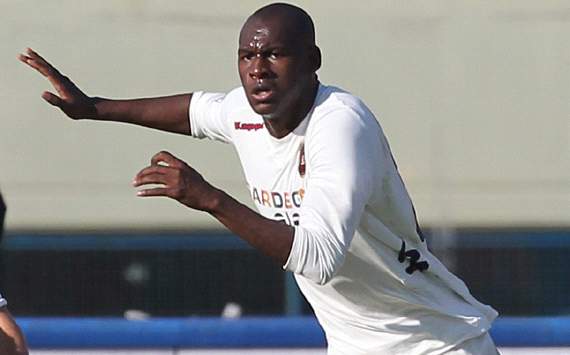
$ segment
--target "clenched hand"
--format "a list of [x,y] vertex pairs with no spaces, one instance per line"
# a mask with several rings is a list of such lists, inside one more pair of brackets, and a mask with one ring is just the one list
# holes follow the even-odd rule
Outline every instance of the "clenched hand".
[[171,198],[191,208],[208,212],[213,211],[217,203],[217,194],[218,190],[204,180],[202,176],[195,170],[189,166],[183,161],[177,158],[170,153],[165,151],[161,151],[153,156],[151,160],[151,165],[141,170],[134,179],[133,184],[136,187],[152,184],[163,186],[142,189],[137,192],[137,195],[142,197],[157,196],[163,196]]

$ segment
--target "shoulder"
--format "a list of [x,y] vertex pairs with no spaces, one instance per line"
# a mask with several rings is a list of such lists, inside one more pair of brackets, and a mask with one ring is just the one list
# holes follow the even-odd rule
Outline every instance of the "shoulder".
[[231,100],[237,103],[238,102],[243,102],[247,103],[247,101],[244,90],[242,86],[240,86],[235,88],[228,92],[226,96],[228,100]]
[[218,92],[198,91],[194,92],[192,96],[192,105],[199,106],[209,107],[210,105],[219,106],[226,108],[226,109],[241,108],[248,105],[248,103],[244,93],[243,88],[239,87],[225,93]]
[[321,85],[316,100],[312,114],[308,130],[313,131],[322,129],[328,126],[327,130],[333,129],[340,129],[355,133],[361,130],[376,134],[380,133],[380,126],[375,116],[362,100],[354,95],[337,87]]
[[232,90],[225,95],[224,100],[224,104],[227,108],[232,109],[242,109],[250,106],[245,95],[244,89],[240,86]]

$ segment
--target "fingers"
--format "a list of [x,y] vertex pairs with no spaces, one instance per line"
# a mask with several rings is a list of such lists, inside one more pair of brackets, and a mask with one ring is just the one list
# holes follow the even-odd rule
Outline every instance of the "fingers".
[[19,60],[26,64],[35,69],[39,72],[44,76],[48,77],[49,73],[49,69],[45,67],[45,65],[34,60],[33,58],[20,54],[18,58],[19,58]]
[[137,187],[148,184],[162,184],[166,185],[167,181],[166,182],[168,171],[170,168],[158,165],[153,165],[155,166],[150,166],[143,169],[136,175],[133,181],[133,186]]
[[64,101],[58,96],[50,92],[47,91],[43,93],[41,97],[46,101],[52,105],[55,106],[59,107],[63,107],[64,105]]
[[194,200],[196,192],[201,191],[199,187],[206,185],[202,177],[184,162],[170,153],[165,151],[161,151],[153,156],[151,160],[151,165],[141,170],[135,177],[132,184],[136,187],[153,184],[163,186],[150,186],[137,192],[137,195],[142,197],[153,196],[166,196],[186,205],[193,208],[197,206]]
[[166,185],[166,179],[164,175],[160,174],[148,174],[146,175],[137,177],[133,182],[133,186],[135,187],[139,187],[144,185],[153,184],[159,184],[167,186]]
[[151,165],[161,165],[177,167],[184,163],[183,162],[170,153],[166,151],[161,151],[153,156],[151,159]]
[[49,77],[60,73],[48,62],[37,53],[30,48],[26,48],[25,54],[20,54],[18,57],[19,60],[26,64],[35,69],[43,75]]
[[[22,62],[35,69],[48,79],[48,80],[56,90],[61,97],[65,97],[69,95],[71,91],[78,90],[70,80],[63,75],[47,61],[37,53],[30,48],[27,48],[25,54],[21,54],[17,57]],[[52,102],[46,99],[49,102],[53,104]]]
[[167,188],[152,188],[150,189],[146,189],[137,191],[137,196],[143,197],[160,196],[170,197],[169,193]]
[[170,168],[158,165],[147,167],[140,171],[136,176],[133,181],[133,187],[139,187],[145,185],[153,184],[164,185],[161,187],[157,187],[146,189],[142,189],[137,192],[137,196],[168,196],[167,173]]

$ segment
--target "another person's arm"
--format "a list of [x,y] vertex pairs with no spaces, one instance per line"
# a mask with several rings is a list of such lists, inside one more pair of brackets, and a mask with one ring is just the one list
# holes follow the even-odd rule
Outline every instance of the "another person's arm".
[[9,355],[28,355],[27,345],[25,339],[21,330],[14,320],[7,307],[5,306],[0,307],[0,354]]
[[190,135],[190,126],[188,118],[188,110],[192,94],[185,94],[161,97],[127,100],[114,100],[96,97],[89,97],[82,91],[67,77],[62,74],[36,52],[28,48],[25,53],[18,56],[20,61],[35,69],[48,79],[58,95],[47,91],[42,94],[42,98],[52,105],[57,106],[69,117],[73,119],[87,119],[107,121],[124,122],[171,132]]
[[1,191],[0,192],[0,241],[1,241],[3,236],[4,222],[6,211],[6,206],[3,199]]

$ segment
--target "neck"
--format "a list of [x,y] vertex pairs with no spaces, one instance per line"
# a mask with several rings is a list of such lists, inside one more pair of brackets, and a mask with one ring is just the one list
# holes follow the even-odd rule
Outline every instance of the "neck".
[[315,82],[311,83],[311,87],[306,90],[306,94],[302,94],[297,103],[292,105],[292,107],[282,114],[276,114],[275,116],[267,117],[263,117],[266,128],[271,135],[276,138],[282,138],[286,136],[296,128],[303,120],[312,108],[315,100],[319,85],[319,83],[316,79]]

